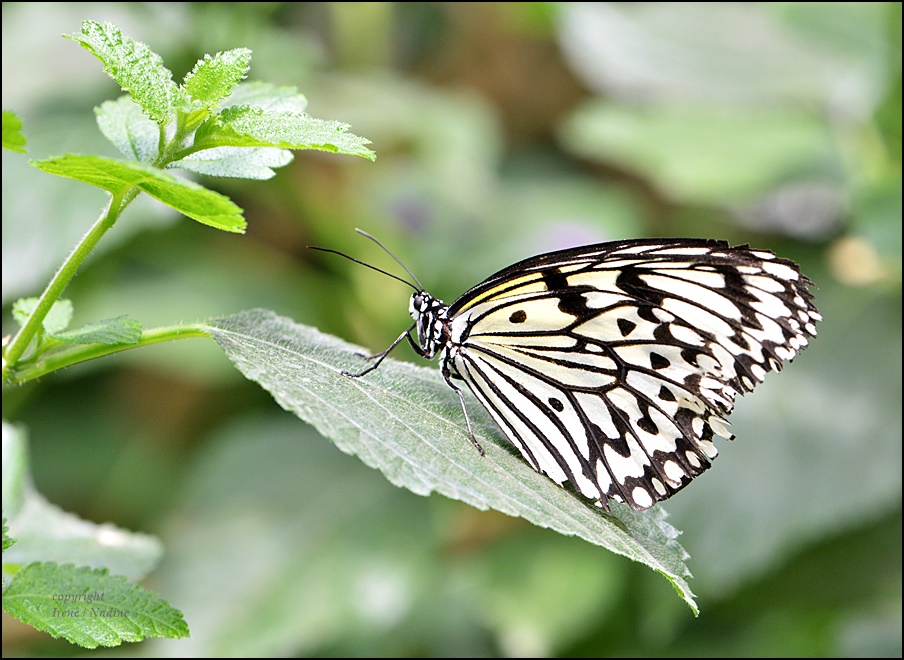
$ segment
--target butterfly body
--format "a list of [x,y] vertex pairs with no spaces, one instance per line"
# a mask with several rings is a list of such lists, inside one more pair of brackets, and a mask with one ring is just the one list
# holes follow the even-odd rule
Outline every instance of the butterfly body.
[[[438,357],[445,382],[459,395],[473,444],[484,453],[473,434],[460,383],[464,382],[531,466],[561,485],[568,480],[580,493],[607,509],[611,498],[641,511],[675,494],[706,469],[717,454],[714,436],[731,437],[726,419],[738,395],[751,391],[769,371],[777,370],[808,344],[821,317],[812,303],[809,281],[794,263],[768,252],[706,239],[641,239],[603,243],[543,254],[511,265],[476,285],[448,306],[416,285],[408,308],[415,323],[361,373],[345,375],[360,377],[372,370],[404,338],[421,357]],[[347,257],[394,278],[392,274]]]

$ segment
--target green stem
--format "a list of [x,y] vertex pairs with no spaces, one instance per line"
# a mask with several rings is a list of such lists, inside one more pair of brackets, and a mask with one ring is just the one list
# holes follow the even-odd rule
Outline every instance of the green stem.
[[100,239],[113,225],[121,213],[140,191],[136,187],[119,194],[112,195],[108,206],[63,263],[41,295],[33,312],[11,341],[4,352],[2,375],[3,382],[7,382],[18,362],[39,330],[52,305],[61,298],[63,292],[76,273],[81,265],[94,248]]
[[50,350],[31,363],[25,363],[10,371],[10,383],[21,384],[63,368],[115,353],[163,342],[195,337],[211,337],[206,325],[199,323],[189,325],[167,326],[147,330],[142,333],[138,342],[134,344],[119,344],[115,345],[91,344],[66,345],[61,348]]

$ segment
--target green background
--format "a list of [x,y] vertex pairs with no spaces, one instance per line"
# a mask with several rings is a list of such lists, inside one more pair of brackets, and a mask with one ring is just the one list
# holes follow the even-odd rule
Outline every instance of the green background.
[[[130,208],[66,292],[77,310],[73,325],[127,313],[149,327],[213,318],[260,306],[379,351],[409,324],[406,287],[340,259],[305,249],[308,243],[338,249],[394,271],[394,263],[352,230],[360,226],[388,244],[433,294],[449,301],[491,273],[523,257],[578,244],[645,236],[703,236],[750,244],[796,260],[817,285],[816,300],[825,320],[810,348],[736,406],[733,444],[722,444],[716,467],[665,505],[686,549],[702,616],[696,619],[661,576],[590,544],[434,495],[426,499],[394,487],[278,407],[266,393],[240,376],[212,341],[192,340],[142,349],[70,369],[3,394],[4,417],[29,430],[36,487],[53,502],[86,518],[161,536],[165,558],[146,583],[186,615],[193,637],[126,645],[112,654],[160,656],[530,655],[821,656],[901,656],[901,4],[895,3],[658,4],[454,3],[2,3],[3,106],[22,117],[31,159],[73,152],[118,156],[98,133],[91,108],[120,94],[92,56],[58,35],[77,31],[82,20],[113,21],[128,35],[151,46],[180,80],[202,54],[243,46],[254,50],[250,79],[299,87],[313,116],[344,121],[373,142],[378,161],[303,151],[270,182],[202,180],[243,206],[249,226],[245,237],[215,232],[146,199]],[[10,305],[17,297],[36,294],[103,207],[104,193],[27,168],[25,156],[3,152],[3,334],[11,331]],[[80,653],[4,616],[3,656]],[[394,357],[415,359],[403,345]]]

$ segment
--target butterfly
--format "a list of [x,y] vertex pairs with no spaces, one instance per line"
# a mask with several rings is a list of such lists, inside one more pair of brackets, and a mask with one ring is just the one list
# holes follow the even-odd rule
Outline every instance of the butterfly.
[[609,242],[541,254],[506,267],[467,291],[449,306],[427,292],[411,271],[375,237],[357,230],[385,250],[414,279],[413,283],[337,251],[321,247],[407,284],[415,290],[408,308],[414,323],[360,373],[342,372],[356,378],[371,372],[404,339],[424,359],[438,356],[442,376],[460,399],[472,442],[482,455],[484,451],[474,436],[460,383],[464,383],[486,409],[507,438],[534,469],[561,485],[566,482],[607,511],[610,498],[642,511],[674,495],[707,469],[717,454],[714,436],[733,439],[726,420],[738,395],[751,391],[763,378],[806,347],[821,317],[812,301],[811,282],[794,262],[767,252],[712,239],[640,239]]

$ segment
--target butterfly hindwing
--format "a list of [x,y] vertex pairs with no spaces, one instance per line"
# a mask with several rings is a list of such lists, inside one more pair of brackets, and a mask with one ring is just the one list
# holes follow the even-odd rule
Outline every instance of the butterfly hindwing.
[[442,354],[444,369],[463,378],[525,460],[558,483],[569,481],[584,495],[605,505],[610,497],[642,510],[674,494],[707,468],[716,451],[711,439],[716,435],[730,437],[724,418],[731,410],[737,393],[745,393],[805,346],[819,316],[811,302],[807,281],[792,262],[765,253],[716,241],[679,239],[624,241],[545,254],[510,266],[467,292],[448,308],[449,332]]

